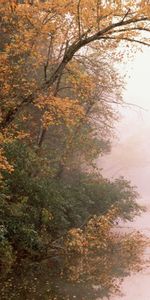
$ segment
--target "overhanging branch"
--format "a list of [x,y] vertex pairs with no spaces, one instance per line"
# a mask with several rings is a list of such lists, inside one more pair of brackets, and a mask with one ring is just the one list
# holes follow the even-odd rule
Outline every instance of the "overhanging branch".
[[119,37],[104,36],[99,39],[110,40],[116,40],[121,41],[125,40],[126,41],[133,42],[141,44],[145,46],[150,46],[150,43],[149,43],[139,40],[126,37],[119,38]]
[[[78,51],[89,44],[95,41],[104,39],[107,40],[111,39],[117,40],[115,39],[125,40],[129,42],[133,42],[141,44],[146,46],[150,46],[150,44],[144,41],[139,40],[126,37],[123,37],[119,38],[120,37],[107,36],[107,33],[108,34],[112,35],[116,30],[114,29],[121,27],[119,30],[124,30],[124,32],[130,31],[128,30],[130,29],[125,27],[128,25],[133,24],[137,24],[141,22],[148,21],[148,17],[144,17],[138,18],[134,17],[126,20],[125,19],[126,14],[121,21],[114,23],[111,24],[101,30],[97,31],[97,32],[90,36],[84,34],[79,37],[79,39],[73,42],[67,49],[62,60],[57,68],[53,73],[49,79],[46,80],[48,81],[44,84],[34,92],[28,96],[22,98],[22,102],[16,107],[10,111],[8,113],[2,121],[0,125],[1,130],[2,129],[6,127],[14,120],[17,113],[22,110],[22,108],[30,103],[33,103],[37,96],[39,92],[42,93],[52,86],[58,79],[60,75],[63,72],[67,65]],[[138,30],[142,30],[140,25]],[[90,33],[91,32],[87,30],[87,32],[89,32]],[[142,29],[145,30],[147,29]]]

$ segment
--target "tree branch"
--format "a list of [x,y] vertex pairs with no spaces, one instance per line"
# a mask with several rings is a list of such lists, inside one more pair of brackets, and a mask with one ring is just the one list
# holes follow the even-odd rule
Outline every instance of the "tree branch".
[[134,31],[138,30],[139,31],[143,31],[150,32],[150,29],[149,28],[135,27],[130,27],[132,28],[125,29],[121,29],[112,31],[112,32],[109,32],[109,34],[112,33],[111,34],[123,32]]
[[[86,46],[94,41],[102,39],[117,39],[114,37],[109,37],[104,35],[108,33],[112,34],[114,31],[112,32],[115,28],[137,23],[143,22],[144,21],[148,21],[148,17],[134,18],[136,17],[126,20],[122,19],[121,21],[114,23],[111,24],[99,31],[90,36],[84,35],[82,39],[79,39],[73,42],[68,48],[62,60],[57,68],[53,73],[47,82],[39,88],[33,93],[23,99],[21,103],[14,109],[8,112],[8,113],[3,120],[0,125],[1,130],[2,129],[9,125],[14,119],[17,113],[26,105],[33,102],[39,92],[43,92],[53,85],[57,80],[64,70],[66,66],[71,60],[73,58],[74,54],[85,46]],[[121,40],[125,40],[127,41],[139,43],[143,45],[150,46],[150,44],[143,41],[135,40],[130,38],[124,37],[123,37],[119,39]],[[127,30],[124,31],[128,31],[128,28],[123,28]]]
[[49,65],[49,61],[51,53],[52,43],[52,36],[51,36],[48,49],[47,60],[44,66],[44,74],[45,82],[47,82],[47,69]]
[[150,43],[149,43],[135,39],[130,38],[126,37],[121,37],[123,38],[116,37],[105,36],[101,37],[101,39],[110,40],[117,40],[122,41],[123,40],[131,42],[133,42],[141,44],[145,46],[150,46]]
[[130,11],[130,7],[124,16],[122,20],[122,22],[125,20],[128,15]]
[[79,33],[79,39],[81,36],[81,25],[80,12],[80,6],[81,0],[78,0],[77,11],[78,27]]

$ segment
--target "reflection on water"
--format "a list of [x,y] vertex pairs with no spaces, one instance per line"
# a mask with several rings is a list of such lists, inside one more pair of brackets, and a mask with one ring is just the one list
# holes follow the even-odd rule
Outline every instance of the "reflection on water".
[[[122,293],[122,297],[118,296],[113,297],[110,299],[115,300],[149,300],[150,298],[150,248],[149,246],[145,248],[144,255],[146,262],[147,260],[146,267],[146,268],[138,273],[132,274],[132,276],[128,276],[124,281],[121,287]],[[131,230],[135,228],[141,232],[149,238],[150,238],[150,209],[148,209],[147,212],[142,214],[142,216],[137,218],[134,222],[130,224],[130,223],[126,224],[126,230]]]
[[[75,299],[80,300],[116,299],[115,300],[121,299],[120,287],[123,279],[127,277],[126,285],[128,283],[128,277],[134,272],[140,272],[142,263],[140,251],[129,252],[127,247],[127,251],[123,251],[119,248],[117,248],[112,251],[108,251],[108,253],[95,253],[81,257],[68,258],[56,257],[39,262],[30,263],[27,261],[13,273],[9,275],[7,279],[3,279],[0,284],[1,292],[1,299],[4,300],[73,300]],[[116,294],[120,295],[119,298],[113,298]],[[149,298],[140,298],[140,300],[144,300]],[[127,297],[126,300],[131,298]],[[125,290],[126,286],[123,287]]]

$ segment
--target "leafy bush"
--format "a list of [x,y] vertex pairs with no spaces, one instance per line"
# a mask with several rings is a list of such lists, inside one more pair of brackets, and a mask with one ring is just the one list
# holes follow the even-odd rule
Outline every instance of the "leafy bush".
[[75,171],[71,170],[65,178],[59,179],[52,176],[49,172],[45,173],[46,167],[36,152],[27,145],[20,142],[16,142],[6,147],[6,151],[8,159],[14,166],[14,172],[10,174],[3,172],[3,180],[1,184],[0,218],[1,234],[1,251],[2,261],[8,260],[10,266],[13,261],[13,253],[18,256],[23,255],[40,255],[46,252],[48,248],[55,239],[65,234],[72,228],[76,228],[83,227],[93,215],[106,215],[112,206],[116,206],[118,210],[118,215],[124,219],[132,219],[135,214],[139,213],[141,208],[137,205],[136,201],[137,193],[130,183],[122,178],[118,179],[113,182],[93,174],[88,174],[77,170]]

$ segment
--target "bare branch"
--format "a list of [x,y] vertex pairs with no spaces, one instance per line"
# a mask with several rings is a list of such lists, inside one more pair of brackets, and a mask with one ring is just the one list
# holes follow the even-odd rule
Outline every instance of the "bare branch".
[[117,37],[105,36],[104,36],[99,39],[112,40],[116,40],[121,41],[125,40],[126,41],[133,42],[141,44],[145,46],[150,46],[150,43],[149,43],[135,39],[130,38],[126,37],[120,37],[122,38]]
[[150,32],[150,29],[149,28],[137,27],[130,27],[132,28],[127,28],[123,29],[115,30],[111,32],[109,32],[109,34],[112,33],[111,34],[123,32],[134,31],[138,30],[136,31],[143,31]]
[[38,147],[40,148],[43,142],[44,137],[46,133],[46,128],[44,128],[43,125],[40,129],[40,130],[37,143]]
[[73,87],[71,86],[64,86],[59,88],[58,89],[58,93],[63,90],[70,89]]
[[107,18],[113,14],[111,13],[108,14],[104,16],[100,16],[98,21],[101,21]]
[[124,16],[122,20],[122,23],[124,21],[130,12],[130,7]]
[[97,10],[97,27],[99,31],[100,29],[100,9],[99,0],[97,0],[97,8],[96,6]]
[[78,0],[77,11],[78,27],[79,33],[79,39],[81,36],[81,25],[80,12],[80,6],[81,0]]
[[47,69],[49,65],[49,61],[51,53],[52,45],[52,36],[51,36],[48,49],[47,60],[44,66],[44,72],[45,82],[47,82]]

